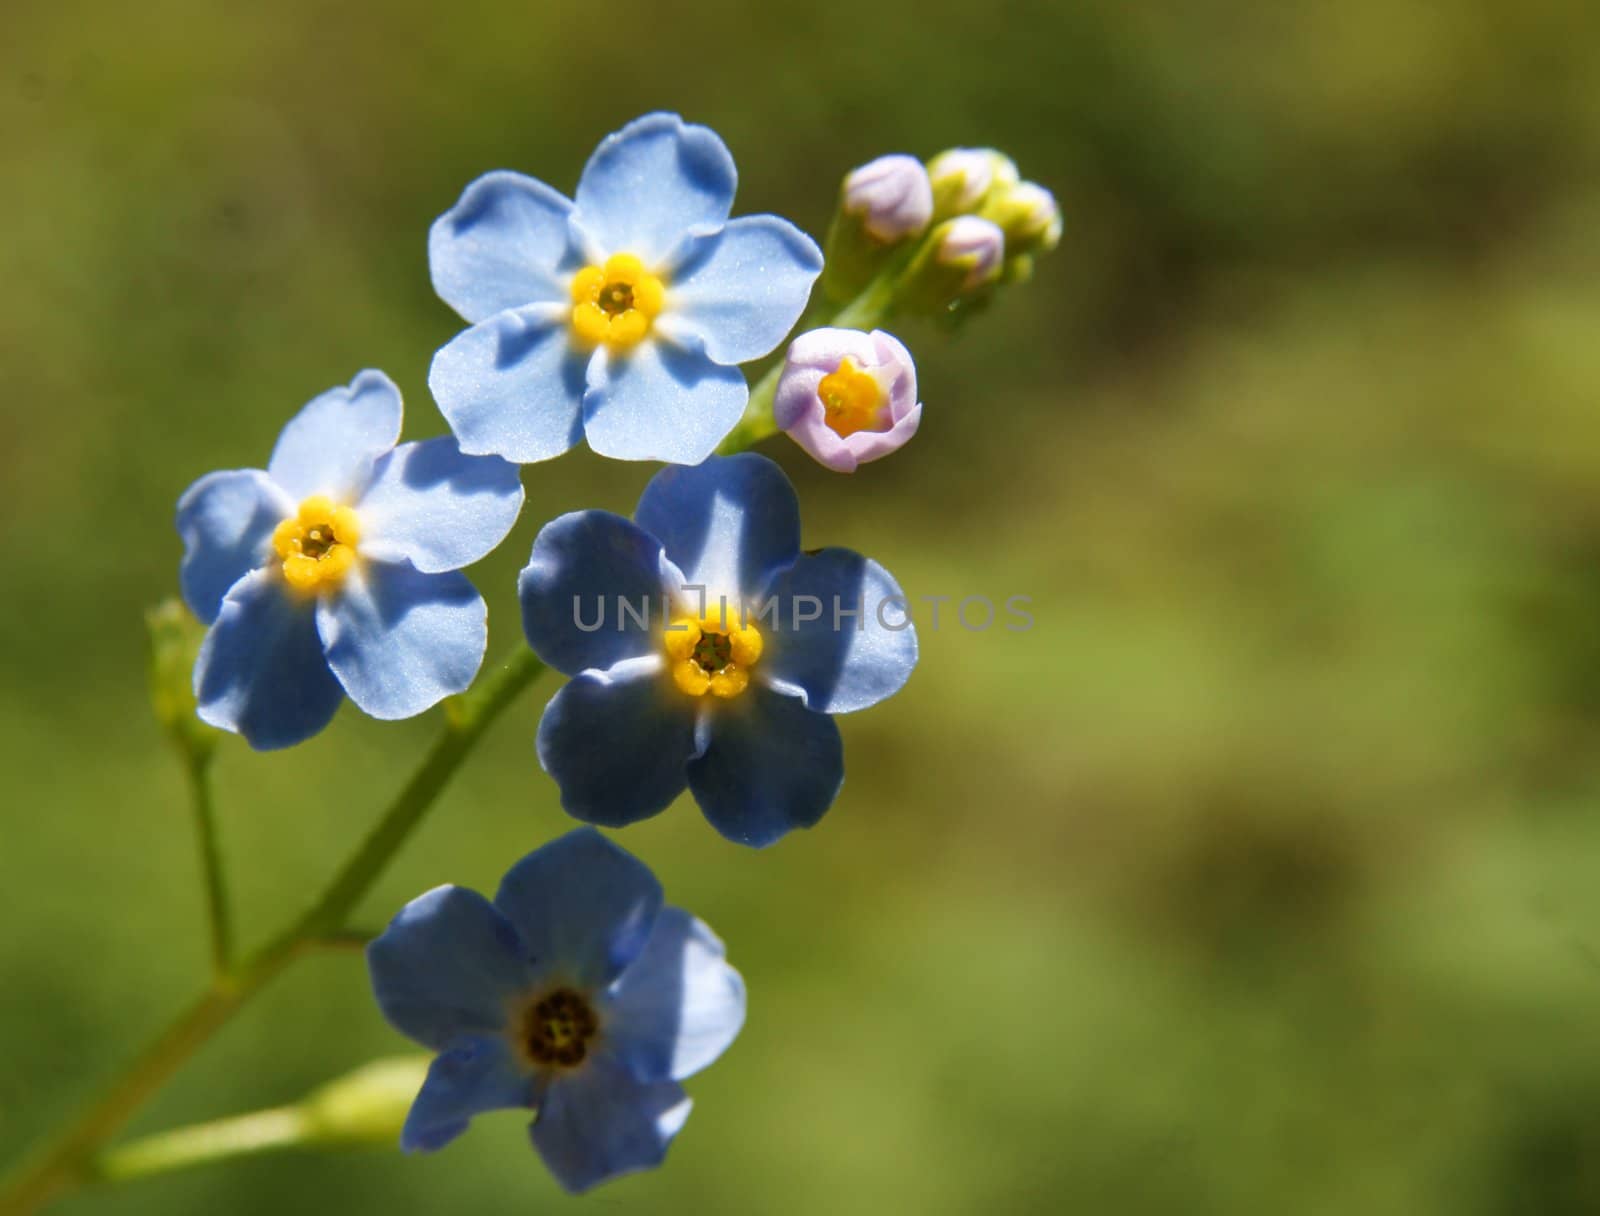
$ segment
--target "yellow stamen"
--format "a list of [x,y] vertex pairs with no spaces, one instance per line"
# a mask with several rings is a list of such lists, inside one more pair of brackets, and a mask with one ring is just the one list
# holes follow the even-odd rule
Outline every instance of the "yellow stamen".
[[605,271],[600,267],[591,265],[583,268],[573,278],[571,284],[572,302],[576,305],[597,300],[600,290],[605,286]]
[[702,633],[699,623],[686,618],[675,621],[664,633],[664,646],[669,656],[676,660],[689,660],[701,639]]
[[744,669],[731,667],[711,676],[709,684],[712,695],[725,699],[734,697],[745,690],[749,682],[749,673]]
[[606,342],[615,347],[625,347],[634,345],[643,338],[650,328],[650,320],[644,313],[637,309],[630,308],[610,319]]
[[683,692],[691,696],[701,696],[710,689],[711,679],[693,660],[685,659],[672,664],[672,676],[677,687]]
[[632,347],[646,336],[664,304],[664,286],[660,278],[646,270],[639,258],[626,252],[610,256],[603,267],[592,265],[583,268],[574,275],[570,287],[573,305],[572,324],[574,333],[580,341],[590,345],[606,344],[615,349]]
[[697,621],[691,618],[679,618],[663,633],[663,645],[671,661],[670,669],[674,684],[689,696],[713,695],[722,698],[735,697],[749,686],[749,669],[760,659],[764,646],[762,635],[752,624],[739,625],[736,613],[730,611],[725,621],[718,613],[708,614]]
[[573,307],[572,322],[574,332],[584,342],[591,345],[597,345],[608,340],[610,332],[610,319],[595,303],[584,303]]
[[845,357],[834,372],[823,377],[818,387],[818,396],[824,407],[826,424],[843,438],[863,430],[881,431],[888,429],[884,410],[885,398],[879,382],[870,374],[859,369],[849,357]]
[[282,520],[273,531],[272,544],[282,563],[284,577],[291,587],[302,592],[313,592],[337,586],[354,566],[361,534],[359,519],[349,506],[337,506],[325,495],[313,495],[302,502],[295,515]]
[[606,277],[611,282],[631,286],[639,281],[645,273],[641,260],[637,256],[627,253],[617,253],[608,258],[604,268]]

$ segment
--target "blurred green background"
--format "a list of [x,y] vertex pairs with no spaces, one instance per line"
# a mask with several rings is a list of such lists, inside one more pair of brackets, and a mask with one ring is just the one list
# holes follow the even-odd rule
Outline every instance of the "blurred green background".
[[[430,354],[460,327],[427,283],[425,229],[478,172],[512,166],[569,191],[594,141],[640,111],[671,107],[723,134],[742,171],[738,212],[779,211],[820,236],[845,169],[881,153],[990,142],[1059,195],[1068,222],[1063,249],[957,339],[908,323],[928,413],[915,444],[850,479],[823,472],[781,437],[765,445],[798,482],[808,545],[847,544],[883,560],[913,595],[1033,596],[1032,633],[923,631],[923,662],[903,695],[843,722],[850,779],[824,824],[757,855],[720,841],[688,802],[620,837],[725,938],[751,989],[749,1026],[725,1059],[689,1084],[698,1108],[663,1170],[602,1189],[588,1207],[643,1212],[1596,1213],[1600,1200],[1600,10],[1582,0],[1084,0],[1080,3],[494,4],[10,0],[0,55],[0,665],[0,890],[0,1165],[73,1110],[200,986],[206,959],[184,785],[145,708],[141,611],[175,589],[174,499],[204,471],[263,463],[279,426],[306,399],[370,364],[390,371],[408,395],[410,437],[444,430],[424,386]],[[302,907],[396,788],[438,722],[379,725],[346,708],[326,734],[284,756],[228,745],[217,772],[244,933],[255,941]],[[62,1213],[567,1211],[509,1114],[429,1160],[382,1152],[263,1159],[71,1198]],[[135,1121],[137,1132],[286,1100],[358,1061],[406,1046],[378,1017],[355,957],[297,963]],[[568,826],[531,747],[550,677],[503,719],[367,904],[372,925],[440,881],[491,888],[509,861]],[[474,573],[491,604],[491,657],[517,636],[513,577],[542,521],[585,505],[627,510],[652,470],[576,453],[527,470],[528,504],[512,541]]]

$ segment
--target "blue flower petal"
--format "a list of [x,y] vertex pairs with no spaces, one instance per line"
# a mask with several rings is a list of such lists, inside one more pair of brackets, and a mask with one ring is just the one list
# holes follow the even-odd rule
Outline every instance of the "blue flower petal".
[[281,431],[267,469],[273,480],[298,501],[314,494],[330,495],[336,502],[348,502],[363,490],[375,459],[395,445],[401,429],[403,408],[399,390],[382,371],[368,370],[359,373],[348,387],[334,388],[316,397],[298,412]]
[[663,542],[667,556],[680,568],[689,584],[704,586],[712,609],[721,595],[753,601],[777,573],[791,565],[799,554],[800,529],[799,510],[794,491],[779,466],[766,458],[749,452],[729,457],[713,457],[697,467],[664,469],[646,486],[635,513],[635,522]]
[[534,978],[525,960],[525,949],[514,927],[484,896],[467,888],[441,885],[409,902],[365,951],[374,994],[386,1019],[403,1034],[438,1051],[462,1035],[496,1033],[504,1027],[508,1000],[527,988]]
[[588,388],[583,401],[584,431],[592,448],[601,455],[624,460],[651,460],[694,465],[708,457],[738,422],[748,401],[748,387],[739,369],[721,366],[699,352],[649,339],[624,352],[603,351],[589,367]]
[[789,222],[773,216],[751,216],[730,220],[719,232],[694,238],[673,278],[663,323],[675,337],[691,337],[715,363],[732,365],[760,358],[775,349],[801,316],[824,260],[813,240]]
[[[605,511],[589,510],[566,514],[545,525],[534,542],[529,563],[519,575],[518,586],[524,630],[530,644],[547,665],[573,676],[586,669],[606,669],[623,660],[655,653],[663,625],[661,543],[628,520]],[[618,606],[624,600],[633,614]]]
[[560,787],[562,808],[581,821],[618,828],[663,811],[686,787],[685,763],[694,752],[694,704],[665,677],[662,658],[652,656],[623,662],[605,671],[586,671],[570,680],[549,702],[540,721],[537,742],[540,764]]
[[690,1113],[691,1101],[674,1081],[647,1083],[635,1080],[620,1062],[603,1054],[595,1057],[582,1069],[557,1078],[549,1088],[531,1132],[533,1143],[557,1181],[569,1192],[579,1194],[607,1180],[660,1165],[673,1138],[680,1131]]
[[345,694],[327,664],[317,632],[312,603],[290,593],[278,570],[269,567],[248,574],[229,590],[197,656],[194,680],[198,716],[208,724],[240,733],[254,749],[267,750],[291,746],[316,734],[331,720]]
[[209,625],[216,617],[227,590],[243,576],[263,564],[271,553],[270,539],[277,522],[294,513],[297,504],[261,470],[237,470],[211,473],[194,482],[179,500],[175,522],[186,549],[180,568],[180,582],[185,602],[200,621]]
[[437,1151],[465,1131],[472,1116],[501,1109],[532,1108],[534,1080],[531,1074],[521,1068],[504,1036],[464,1037],[434,1060],[403,1125],[400,1147],[409,1153]]
[[580,828],[544,845],[518,862],[503,878],[494,903],[517,929],[531,964],[582,987],[605,986],[638,957],[650,935],[662,904],[662,888],[647,866],[591,828]]
[[843,781],[842,743],[833,718],[806,708],[800,701],[753,682],[745,693],[720,705],[709,719],[705,751],[688,765],[689,786],[709,822],[728,840],[756,847],[771,845],[790,830],[814,825],[831,805]]
[[363,556],[384,561],[408,561],[422,572],[454,570],[483,558],[507,536],[520,511],[524,496],[518,468],[498,457],[464,455],[450,438],[403,444],[378,459],[371,483],[356,506],[362,533],[360,547]]
[[719,137],[707,127],[685,123],[676,114],[654,113],[636,120],[602,140],[584,169],[576,193],[576,223],[608,253],[633,252],[648,265],[659,265],[690,232],[713,230],[728,219],[738,181],[732,157]]
[[[769,632],[758,674],[800,694],[809,708],[824,713],[840,713],[863,709],[897,692],[906,682],[918,659],[918,642],[907,602],[898,584],[881,565],[845,548],[830,548],[804,556],[774,581],[767,594],[776,599],[779,628]],[[816,620],[803,619],[820,610]]]
[[569,343],[566,310],[553,305],[537,305],[501,312],[463,332],[435,353],[429,375],[429,387],[465,453],[498,456],[517,463],[532,463],[557,456],[582,439],[582,402],[589,352],[577,350]]
[[468,185],[457,203],[434,222],[429,234],[429,265],[435,292],[467,321],[477,323],[503,310],[533,303],[563,300],[567,297],[566,280],[581,264],[570,242],[568,220],[573,204],[546,184],[516,172],[498,171],[485,174]]
[[744,985],[739,973],[726,963],[724,945],[704,923],[679,908],[663,908],[645,948],[607,993],[605,1019],[608,1045],[641,1080],[680,1080],[705,1068],[723,1053],[737,1035],[744,1022],[746,1001]]
[[469,580],[458,572],[420,573],[407,563],[368,562],[352,571],[338,592],[321,598],[315,620],[326,650],[327,663],[352,700],[367,714],[386,721],[414,716],[447,696],[466,690],[477,673],[486,647],[486,605]]

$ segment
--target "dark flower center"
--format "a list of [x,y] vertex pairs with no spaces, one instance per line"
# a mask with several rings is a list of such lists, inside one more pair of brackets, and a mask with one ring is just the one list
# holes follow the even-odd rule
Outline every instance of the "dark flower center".
[[598,1021],[590,1005],[582,995],[569,988],[560,988],[546,995],[528,1009],[524,1026],[524,1036],[527,1049],[532,1060],[544,1065],[572,1067],[582,1062],[598,1029]]
[[715,633],[704,633],[694,649],[692,659],[706,674],[713,675],[724,670],[732,660],[732,642],[728,635]]
[[319,525],[308,528],[300,544],[300,551],[307,556],[321,559],[337,541],[331,528]]
[[601,290],[596,303],[608,316],[618,316],[634,307],[634,289],[631,283],[616,281],[607,283]]

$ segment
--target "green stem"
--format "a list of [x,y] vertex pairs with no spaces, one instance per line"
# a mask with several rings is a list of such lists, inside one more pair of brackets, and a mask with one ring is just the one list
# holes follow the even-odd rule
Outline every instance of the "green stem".
[[7,1216],[26,1216],[83,1181],[90,1175],[93,1155],[182,1064],[225,1023],[248,996],[275,971],[276,967],[230,985],[218,979],[127,1068],[108,1091],[71,1125],[18,1171],[0,1194],[0,1212]]
[[227,1158],[299,1146],[307,1140],[308,1121],[304,1112],[295,1106],[262,1110],[160,1133],[134,1141],[107,1153],[94,1164],[94,1181],[116,1183]]
[[185,768],[189,781],[206,896],[213,974],[219,976],[227,974],[233,958],[233,932],[231,907],[220,849],[210,771],[211,751],[191,750],[185,753]]
[[445,703],[447,729],[374,829],[336,875],[322,896],[287,930],[233,968],[215,977],[207,990],[114,1081],[110,1089],[0,1185],[0,1216],[26,1216],[66,1191],[96,1176],[93,1159],[98,1150],[248,999],[304,949],[344,940],[343,922],[379,876],[489,726],[544,668],[525,645],[466,693]]
[[900,283],[902,265],[897,262],[885,273],[875,279],[853,300],[840,309],[831,322],[832,327],[862,329],[874,327],[884,320],[892,310]]
[[344,928],[345,921],[424,815],[487,728],[544,669],[542,662],[523,644],[508,660],[479,680],[468,692],[445,703],[447,727],[421,765],[371,833],[341,869],[319,900],[289,929],[262,952],[268,956],[303,939],[335,934]]
[[409,1054],[376,1059],[318,1086],[297,1101],[158,1132],[101,1152],[83,1172],[85,1182],[118,1183],[268,1151],[393,1146],[432,1062],[431,1055]]

